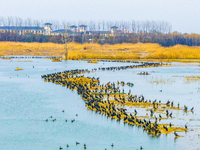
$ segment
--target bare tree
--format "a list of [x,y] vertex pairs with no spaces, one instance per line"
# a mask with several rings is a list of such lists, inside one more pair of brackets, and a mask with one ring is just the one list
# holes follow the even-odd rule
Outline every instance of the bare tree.
[[53,25],[53,30],[59,30],[61,26],[59,21],[57,20],[53,20],[55,21],[51,21]]
[[107,21],[106,24],[106,29],[109,30],[110,30],[111,25],[110,21]]
[[3,24],[4,18],[2,17],[0,17],[0,26],[4,25]]
[[103,21],[101,22],[102,26],[102,30],[105,31],[105,21]]
[[64,20],[62,20],[62,25],[63,29],[67,29],[67,22]]
[[36,33],[35,31],[36,37],[36,41],[39,42],[38,34],[40,29],[40,24],[41,26],[40,21],[36,20],[34,20],[34,25],[36,28]]
[[134,20],[133,20],[131,24],[131,26],[132,32],[136,33],[136,24]]
[[19,18],[17,17],[15,17],[15,26],[16,30],[15,37],[16,35],[15,41],[18,41],[19,29]]
[[29,27],[32,26],[32,22],[31,18],[27,18],[27,24]]
[[[3,24],[3,17],[0,17],[0,26],[4,25]],[[1,39],[1,31],[0,33],[0,41]]]
[[101,31],[101,23],[102,22],[98,21],[97,26],[98,31]]
[[7,20],[8,20],[7,23],[8,21],[8,26],[13,26],[14,24],[14,22],[13,17],[8,17]]

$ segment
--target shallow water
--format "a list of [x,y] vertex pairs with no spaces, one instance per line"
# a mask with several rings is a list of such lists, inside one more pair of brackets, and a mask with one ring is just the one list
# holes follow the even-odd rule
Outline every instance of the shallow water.
[[[96,64],[92,64],[81,61],[71,61],[53,62],[47,59],[30,59],[32,62],[23,62],[24,59],[20,59],[20,63],[17,58],[12,61],[8,60],[0,60],[0,112],[1,116],[0,129],[0,150],[17,149],[24,150],[57,149],[61,146],[66,149],[66,144],[70,144],[68,149],[77,150],[82,149],[85,142],[88,150],[103,150],[106,148],[116,150],[131,149],[135,150],[141,147],[148,150],[153,150],[157,149],[161,150],[186,149],[196,149],[200,147],[198,134],[200,134],[199,126],[200,112],[199,108],[200,92],[200,82],[187,82],[183,76],[200,76],[200,67],[196,64],[183,64],[175,63],[169,67],[143,68],[131,69],[116,71],[98,71],[84,76],[100,77],[101,83],[122,81],[135,83],[131,88],[127,86],[121,87],[126,92],[131,89],[131,94],[144,95],[145,99],[156,99],[166,103],[167,100],[174,101],[175,107],[179,101],[181,107],[187,105],[189,109],[195,106],[194,113],[188,112],[187,114],[182,111],[172,113],[179,119],[173,118],[167,121],[163,119],[163,123],[171,121],[177,126],[183,127],[187,122],[189,130],[187,133],[178,133],[184,137],[174,139],[174,134],[162,135],[158,138],[154,138],[149,135],[141,128],[125,125],[121,122],[116,121],[91,111],[86,108],[83,100],[78,96],[76,91],[72,91],[66,88],[56,84],[45,82],[41,79],[41,75],[45,74],[74,69],[90,69],[98,67],[111,66],[118,66],[133,65],[129,63],[105,62],[100,62]],[[147,71],[151,75],[143,76],[136,74],[142,71]],[[156,79],[163,81],[159,83],[151,82]],[[142,109],[138,109],[139,113],[147,114]],[[20,71],[13,71],[18,67],[24,69]],[[57,118],[54,123],[50,117]],[[72,118],[75,118],[75,122],[71,123]],[[110,147],[113,142],[115,147]],[[43,120],[48,119],[50,120],[47,122]],[[69,122],[64,122],[66,118]],[[80,144],[76,145],[77,140]],[[61,112],[64,108],[65,112]],[[193,121],[190,120],[192,117]]]

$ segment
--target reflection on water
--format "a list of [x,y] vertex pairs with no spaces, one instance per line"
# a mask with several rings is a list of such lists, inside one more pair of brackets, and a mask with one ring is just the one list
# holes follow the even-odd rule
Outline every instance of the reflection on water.
[[[144,132],[142,128],[126,126],[120,121],[112,120],[99,114],[86,109],[84,102],[77,94],[76,91],[72,91],[56,84],[45,82],[41,79],[41,75],[61,71],[75,69],[90,69],[98,67],[113,66],[123,66],[128,64],[124,63],[104,62],[98,62],[97,64],[78,61],[51,62],[51,60],[43,59],[31,59],[30,62],[17,61],[14,59],[13,61],[7,60],[0,60],[0,93],[1,97],[0,106],[1,121],[0,126],[0,149],[51,149],[58,149],[61,145],[65,150],[68,143],[70,149],[84,149],[83,144],[86,143],[87,149],[91,150],[98,149],[139,149],[141,145],[145,149],[151,150],[158,149],[197,149],[199,145],[198,141],[200,132],[199,128],[200,110],[198,109],[200,96],[199,93],[199,82],[183,82],[184,78],[172,76],[200,76],[199,70],[197,65],[188,66],[184,66],[148,68],[141,68],[125,70],[88,73],[84,76],[100,77],[101,83],[124,81],[125,83],[130,82],[135,86],[119,86],[127,92],[131,90],[131,94],[144,95],[145,99],[153,99],[162,100],[162,102],[167,102],[167,100],[174,101],[174,105],[180,103],[180,107],[186,105],[190,108],[194,107],[194,113],[179,111],[172,112],[178,119],[171,118],[171,122],[179,126],[183,127],[187,124],[189,131],[185,133],[179,133],[185,137],[174,139],[174,134],[162,135],[158,138],[154,138]],[[171,84],[153,84],[148,81],[155,80],[161,78],[167,83],[168,78],[174,80]],[[143,71],[152,73],[147,76],[140,76],[136,74]],[[20,71],[14,71],[17,67],[25,69]],[[51,116],[57,120],[54,123],[49,117]],[[71,119],[76,119],[72,124]],[[81,143],[76,146],[76,141]],[[111,147],[112,142],[115,145]],[[48,122],[44,121],[49,118]],[[61,112],[64,108],[65,112]]]

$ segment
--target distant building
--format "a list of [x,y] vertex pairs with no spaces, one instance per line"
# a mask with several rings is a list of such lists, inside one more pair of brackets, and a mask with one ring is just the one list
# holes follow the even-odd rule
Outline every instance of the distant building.
[[45,23],[44,26],[45,24],[44,29],[44,35],[51,35],[51,30],[52,32],[51,25],[53,24],[49,23]]
[[51,35],[52,30],[51,27],[52,24],[50,23],[46,23],[43,25],[45,25],[44,27],[34,26],[0,26],[0,32],[4,33],[8,32],[12,32],[17,33],[20,35],[23,35],[28,33],[37,34],[47,35]]
[[51,35],[58,35],[56,36],[61,35],[72,35],[73,32],[71,30],[67,29],[58,29],[60,30],[55,30],[51,32]]
[[44,27],[34,26],[0,26],[0,32],[4,33],[9,32],[15,32],[19,34],[19,35],[23,35],[29,33],[36,34],[40,34],[48,36],[53,35],[57,36],[62,35],[70,35],[72,36],[85,34],[92,35],[98,34],[98,35],[106,37],[106,36],[120,34],[126,34],[131,32],[129,31],[116,30],[119,28],[116,26],[112,26],[110,31],[88,31],[86,30],[87,26],[83,24],[79,25],[80,26],[72,25],[67,29],[63,29],[55,30],[53,31],[51,27],[53,25],[50,23],[46,23],[45,22]]
[[79,25],[79,32],[81,32],[85,34],[86,32],[86,30],[87,26],[82,24],[83,25]]
[[107,36],[111,34],[111,31],[88,31],[85,33],[91,35],[95,34],[99,34],[101,36]]
[[44,34],[44,28],[40,27],[36,27],[24,26],[0,26],[0,32],[4,33],[8,32],[12,32],[17,33],[20,35],[23,35],[27,33],[40,34]]
[[111,35],[114,35],[116,32],[118,27],[116,26],[112,26],[111,29]]
[[73,32],[77,32],[77,26],[73,25],[71,27],[70,25],[70,30]]

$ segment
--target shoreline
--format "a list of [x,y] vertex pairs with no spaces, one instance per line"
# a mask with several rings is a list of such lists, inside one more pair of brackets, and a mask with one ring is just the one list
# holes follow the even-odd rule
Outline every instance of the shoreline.
[[[98,61],[117,62],[133,63],[138,62],[164,62],[168,63],[172,62],[187,63],[200,63],[200,59],[134,59],[126,60],[110,59],[67,59],[69,60],[86,61],[96,60],[97,62],[95,63],[98,63]],[[62,57],[64,56],[23,56],[25,55],[18,56],[14,55],[12,56],[0,56],[0,59],[53,59],[66,60]]]

